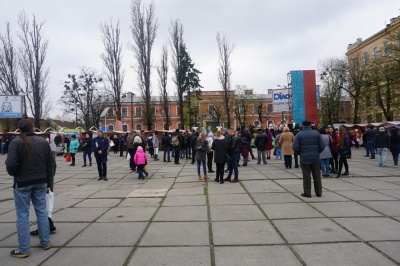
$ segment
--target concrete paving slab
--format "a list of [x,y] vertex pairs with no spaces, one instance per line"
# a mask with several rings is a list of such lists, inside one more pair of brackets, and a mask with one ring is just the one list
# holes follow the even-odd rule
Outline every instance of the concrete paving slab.
[[365,207],[358,203],[354,202],[326,202],[324,203],[312,203],[310,204],[326,215],[330,217],[350,217],[365,216],[363,217],[370,216],[382,216],[382,215],[366,207]]
[[254,203],[250,197],[246,194],[227,194],[223,195],[209,195],[209,204],[212,205],[237,205],[250,204],[254,204]]
[[89,197],[89,198],[94,199],[99,199],[116,198],[121,198],[125,199],[126,197],[132,190],[112,190],[109,189],[105,190],[99,191]]
[[400,190],[400,186],[394,184],[379,180],[367,178],[352,178],[347,180],[349,182],[359,186],[369,189],[376,190],[391,189],[395,189]]
[[377,192],[382,193],[389,196],[396,198],[396,199],[400,199],[400,190],[377,190]]
[[95,220],[107,211],[110,209],[108,208],[66,208],[58,212],[53,216],[54,220],[62,222],[91,222]]
[[119,199],[86,199],[82,201],[74,206],[74,207],[79,208],[110,208],[115,206],[119,204],[122,201]]
[[176,222],[172,223],[168,222],[158,222],[156,223],[152,223],[141,241],[139,246],[194,246],[209,245],[208,222]]
[[263,181],[243,181],[242,183],[245,188],[251,193],[264,192],[286,192],[283,188],[277,185],[271,181],[267,180]]
[[365,191],[336,191],[336,193],[337,193],[355,201],[368,201],[381,200],[385,201],[389,200],[397,200],[397,199],[375,191],[367,190],[363,190]]
[[220,206],[210,206],[211,216],[211,221],[236,221],[257,220],[264,220],[266,219],[262,213],[256,205],[224,205]]
[[260,244],[258,245],[267,244],[284,244],[282,239],[268,221],[231,221],[227,222],[212,222],[213,237],[214,245],[253,245]]
[[399,263],[400,263],[400,242],[396,242],[398,241],[394,242],[370,242],[370,244],[374,246],[391,258]]
[[81,246],[90,246],[88,247],[97,246],[128,246],[132,247],[137,241],[141,235],[147,224],[147,223],[138,222],[136,223],[128,223],[123,222],[119,223],[93,223],[71,241],[67,244],[72,247]]
[[221,266],[241,266],[245,264],[248,265],[274,265],[297,266],[302,265],[296,257],[287,246],[249,246],[247,247],[215,247],[215,255],[216,265]]
[[163,203],[163,206],[201,206],[206,205],[206,196],[202,195],[194,195],[190,196],[167,196]]
[[158,198],[128,198],[124,200],[117,206],[120,207],[153,207],[151,206],[158,207],[160,204],[162,199]]
[[62,181],[56,183],[57,188],[58,186],[59,185],[82,185],[88,182],[92,181],[92,179],[82,178],[69,178]]
[[301,202],[301,200],[290,193],[252,193],[251,195],[255,201],[259,204],[272,203],[296,203]]
[[281,204],[264,204],[260,205],[269,219],[283,219],[300,218],[323,217],[323,215],[311,207],[307,204],[303,203],[283,203]]
[[177,196],[178,195],[182,196],[187,195],[204,195],[204,186],[198,186],[200,187],[185,188],[173,189],[169,190],[168,195],[169,196],[173,195]]
[[300,192],[296,193],[299,198],[306,202],[346,202],[350,201],[350,200],[334,192],[326,191],[323,190],[322,197],[316,197],[316,196],[313,190],[312,193],[312,198],[309,198],[301,197],[301,193]]
[[381,217],[374,218],[335,218],[334,220],[345,227],[352,232],[361,238],[367,241],[375,241],[396,240],[400,240],[400,222],[395,221],[389,218]]
[[47,258],[49,257],[57,251],[57,249],[53,248],[49,250],[45,251],[40,248],[31,248],[30,252],[30,256],[23,261],[20,259],[12,257],[10,255],[11,250],[16,247],[11,248],[7,247],[9,248],[0,248],[0,260],[2,265],[12,266],[29,265],[38,265]]
[[208,221],[207,208],[206,206],[180,206],[178,207],[161,207],[154,218],[154,221]]
[[347,265],[363,265],[367,266],[388,265],[395,265],[395,264],[370,247],[363,243],[330,243],[332,244],[295,245],[292,247],[296,250],[307,265],[324,265],[328,266]]
[[158,207],[116,207],[118,208],[113,208],[111,209],[98,219],[97,222],[118,222],[141,221],[149,221],[156,211]]
[[167,194],[168,190],[169,189],[136,189],[127,195],[127,198],[143,198],[147,197],[152,198],[156,197],[161,198],[165,196]]
[[125,261],[128,257],[132,249],[131,247],[96,247],[74,248],[67,248],[62,249],[53,256],[47,261],[42,265],[49,266],[55,265],[60,266],[80,265],[91,266],[96,266],[101,265],[108,266],[123,265]]
[[323,178],[322,183],[323,188],[324,188],[331,191],[366,191],[367,189],[358,185],[343,181],[340,181],[337,179],[336,178],[337,182],[331,182],[332,179],[327,179],[329,180],[324,179]]
[[96,191],[90,190],[86,191],[82,190],[76,191],[78,190],[74,190],[72,191],[68,191],[60,194],[56,194],[55,197],[69,198],[73,198],[84,199],[95,193],[96,193]]
[[237,183],[233,183],[225,182],[224,184],[220,184],[215,182],[212,182],[208,183],[208,194],[211,195],[233,194],[246,194],[246,192],[244,188]]
[[145,266],[161,265],[166,266],[176,266],[199,265],[205,265],[203,266],[211,265],[210,251],[210,247],[147,247],[145,248],[139,247],[136,251],[132,259],[128,265],[130,266],[134,266],[138,265]]
[[290,244],[303,243],[317,243],[338,242],[353,241],[357,240],[356,238],[336,224],[328,219],[322,218],[317,218],[313,219],[303,219],[281,220],[276,220],[273,222]]
[[17,232],[15,220],[14,223],[0,223],[0,240],[1,240]]
[[400,201],[392,201],[388,202],[380,201],[364,201],[366,202],[362,202],[362,204],[376,211],[388,216],[400,216]]

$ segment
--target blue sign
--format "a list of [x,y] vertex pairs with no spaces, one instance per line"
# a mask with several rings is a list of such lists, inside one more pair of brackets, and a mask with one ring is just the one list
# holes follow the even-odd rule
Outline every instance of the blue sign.
[[277,93],[275,94],[274,95],[274,100],[282,100],[289,99],[289,94]]

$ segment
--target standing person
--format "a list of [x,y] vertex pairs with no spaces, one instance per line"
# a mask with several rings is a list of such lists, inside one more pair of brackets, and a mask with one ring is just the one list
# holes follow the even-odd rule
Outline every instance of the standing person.
[[355,149],[359,149],[359,146],[360,134],[358,129],[355,129],[355,131],[353,135],[355,145]]
[[243,165],[241,166],[247,166],[248,162],[248,157],[250,153],[250,151],[249,146],[247,142],[247,138],[245,137],[244,138],[243,136],[242,141],[245,142],[240,145],[240,154],[242,155],[243,159]]
[[323,140],[325,144],[325,149],[321,152],[320,157],[321,166],[322,176],[325,177],[329,177],[329,170],[330,160],[332,157],[332,155],[330,147],[332,147],[333,143],[332,144],[331,138],[328,133],[326,128],[325,127],[321,127],[319,131]]
[[387,154],[387,150],[390,146],[390,138],[388,134],[386,132],[384,127],[380,127],[379,129],[379,133],[376,134],[374,140],[374,146],[377,152],[379,159],[379,167],[386,167]]
[[346,130],[342,125],[339,129],[339,142],[338,146],[339,162],[339,168],[337,176],[338,179],[341,175],[341,172],[344,164],[345,168],[345,173],[342,175],[349,175],[349,169],[347,161],[347,156],[348,149],[351,144],[351,142],[350,138],[348,134],[346,134]]
[[311,122],[305,119],[302,124],[304,128],[300,132],[296,134],[293,145],[293,150],[300,155],[300,165],[302,170],[303,176],[303,185],[304,193],[300,194],[303,197],[311,198],[311,173],[314,181],[314,189],[317,197],[322,197],[322,187],[320,171],[320,153],[325,149],[325,145],[321,136],[320,133],[311,129]]
[[72,164],[71,162],[70,166],[75,166],[75,156],[77,152],[80,145],[78,140],[77,140],[75,135],[72,135],[71,138],[69,149],[69,151],[71,155],[72,159]]
[[92,151],[92,139],[91,139],[89,134],[85,134],[85,137],[82,142],[83,152],[83,157],[84,163],[82,167],[86,167],[87,165],[86,157],[88,157],[89,161],[89,166],[92,166],[92,155],[91,157]]
[[[239,172],[238,169],[237,164],[238,158],[240,154],[240,144],[241,140],[237,137],[233,129],[229,129],[228,132],[229,137],[228,148],[227,148],[230,159],[228,164],[228,168],[229,172],[227,178],[224,179],[224,181],[228,181],[232,183],[239,182],[238,177]],[[233,172],[234,172],[234,178],[232,181],[231,177]]]
[[267,141],[265,151],[266,149],[266,155],[268,160],[270,159],[271,155],[271,151],[273,148],[272,141],[274,140],[273,137],[273,136],[269,129],[267,127],[265,135],[267,136]]
[[208,147],[210,148],[209,152],[207,154],[207,160],[208,172],[210,173],[214,173],[214,171],[212,169],[214,153],[212,149],[211,149],[213,141],[214,141],[214,134],[211,132],[210,132],[207,137],[206,139],[208,143]]
[[277,130],[276,134],[277,134],[275,138],[275,142],[276,160],[278,160],[278,157],[281,161],[282,159],[282,147],[279,141],[280,140],[281,132],[280,130]]
[[107,154],[109,146],[109,140],[103,135],[103,131],[98,129],[97,133],[97,137],[94,138],[92,142],[92,147],[96,161],[98,169],[99,176],[97,180],[99,181],[101,180],[108,181],[107,174]]
[[149,153],[151,156],[151,158],[154,158],[154,154],[153,139],[152,141],[153,137],[151,133],[150,133],[146,141],[147,142],[147,146]]
[[[294,152],[295,168],[299,168],[299,163],[298,159],[299,155],[295,150]],[[299,133],[300,132],[300,128],[299,125],[296,124],[294,129],[293,131],[293,135],[296,136],[298,132]]]
[[159,145],[158,133],[157,131],[153,134],[155,134],[153,138],[152,137],[152,141],[154,152],[154,160],[156,161],[160,160],[158,159]]
[[118,141],[119,145],[120,157],[123,157],[123,153],[125,144],[125,139],[122,134],[120,136],[119,134],[119,139]]
[[31,120],[25,119],[21,119],[18,125],[20,136],[11,142],[9,146],[7,158],[5,162],[8,174],[14,177],[13,192],[17,218],[16,221],[18,241],[18,247],[10,252],[11,257],[24,258],[28,257],[30,252],[29,211],[31,200],[34,207],[37,219],[39,239],[41,247],[45,250],[51,249],[49,223],[46,208],[46,190],[48,190],[51,184],[51,180],[53,173],[53,160],[50,145],[43,139],[34,134],[34,126]]
[[331,173],[337,174],[338,170],[339,163],[338,160],[338,149],[339,139],[338,135],[336,131],[337,130],[332,127],[331,126],[328,130],[332,142],[331,149],[332,158],[330,158],[330,165]]
[[282,147],[282,153],[284,156],[284,160],[286,169],[291,169],[292,167],[292,155],[294,155],[293,145],[294,139],[295,138],[293,134],[288,127],[284,127],[284,132],[280,135],[279,142]]
[[351,149],[353,141],[354,141],[353,136],[348,128],[347,130],[346,128],[346,133],[344,134],[348,135],[348,136],[350,139],[350,146],[346,148],[348,148],[346,156],[347,159],[351,159]]
[[216,139],[212,142],[212,146],[211,149],[215,152],[214,161],[216,164],[216,176],[215,181],[221,183],[219,184],[223,184],[224,182],[223,178],[224,174],[224,166],[226,162],[227,152],[227,144],[225,138],[220,130],[219,129],[216,133]]
[[197,131],[193,134],[192,135],[191,142],[192,156],[192,160],[191,164],[194,164],[195,160],[196,152],[196,146],[197,140],[199,136],[199,132]]
[[131,158],[129,161],[130,170],[134,170],[134,165],[133,161],[134,153],[134,134],[136,134],[136,131],[134,130],[132,130],[129,134],[126,140],[127,150]]
[[262,156],[263,163],[266,164],[267,164],[265,151],[266,151],[266,145],[268,140],[267,136],[263,133],[262,128],[258,129],[258,133],[255,139],[255,145],[257,148],[257,153],[258,155],[257,160],[257,164],[260,164],[261,162],[261,158]]
[[253,138],[251,134],[247,128],[245,128],[240,137],[243,139],[245,136],[249,143],[248,145],[249,145],[248,149],[249,147],[249,152],[253,160],[254,159],[255,159],[252,149],[251,145],[252,139]]
[[368,130],[364,132],[365,137],[369,153],[371,155],[370,159],[375,159],[375,151],[374,142],[375,136],[378,132],[375,130],[373,125],[371,125]]
[[182,147],[184,142],[182,136],[179,131],[179,129],[176,129],[176,130],[172,139],[171,138],[171,143],[173,147],[174,153],[175,151],[174,163],[177,164],[181,164],[179,163],[180,155],[180,151]]
[[112,146],[112,148],[115,156],[116,155],[118,154],[119,142],[119,137],[118,139],[117,135],[114,135],[112,140],[114,144],[114,146]]
[[200,133],[198,139],[196,143],[196,148],[195,146],[196,152],[195,158],[197,162],[197,164],[198,180],[202,180],[200,169],[200,166],[203,165],[204,179],[208,179],[206,167],[206,153],[208,146],[208,142],[207,142],[205,133]]
[[191,137],[192,137],[190,133],[191,132],[186,132],[185,135],[185,142],[186,152],[185,157],[186,155],[186,159],[191,159]]
[[57,133],[57,134],[54,139],[54,142],[56,146],[59,146],[60,143],[61,145],[62,139],[60,135],[60,133]]
[[365,129],[362,133],[362,137],[363,145],[366,151],[366,155],[363,157],[367,157],[371,156],[369,154],[369,148],[367,144],[366,136],[365,132],[366,133],[368,129]]
[[164,152],[163,157],[163,162],[167,162],[166,159],[168,159],[168,162],[171,162],[170,157],[170,151],[171,139],[168,134],[166,131],[162,137],[162,144]]
[[390,140],[390,150],[392,154],[394,163],[394,167],[396,168],[398,167],[398,163],[400,151],[400,139],[399,130],[396,128],[395,128],[391,131]]
[[148,174],[144,169],[144,166],[147,165],[147,156],[144,151],[142,147],[143,146],[138,146],[134,158],[135,165],[137,165],[137,169],[138,175],[139,173],[138,179],[144,180],[144,179],[145,174],[147,178]]

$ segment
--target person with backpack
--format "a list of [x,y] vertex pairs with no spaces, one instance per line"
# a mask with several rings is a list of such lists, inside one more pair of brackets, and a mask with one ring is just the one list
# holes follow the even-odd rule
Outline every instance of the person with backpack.
[[171,143],[173,147],[175,154],[174,159],[174,163],[176,164],[180,164],[179,161],[180,155],[180,151],[183,145],[183,139],[178,129],[177,128],[171,140]]
[[171,139],[168,134],[168,132],[165,132],[161,139],[164,153],[163,156],[163,162],[167,162],[166,158],[167,160],[168,158],[168,162],[171,162],[170,157],[170,151],[171,151],[170,147],[171,143]]
[[119,145],[120,157],[123,157],[124,146],[125,144],[125,138],[121,135],[123,134],[119,135],[119,142],[118,140]]

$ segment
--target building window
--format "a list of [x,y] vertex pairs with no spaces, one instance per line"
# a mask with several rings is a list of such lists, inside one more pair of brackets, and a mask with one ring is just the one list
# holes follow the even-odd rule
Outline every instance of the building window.
[[154,114],[155,117],[156,113],[156,109],[153,105],[151,108],[150,106],[150,110],[152,114]]
[[340,106],[339,108],[339,112],[340,114],[344,114],[345,113],[345,109],[344,106]]
[[109,125],[108,128],[110,130],[114,130],[114,126],[113,125]]
[[141,131],[142,129],[142,125],[141,124],[137,124],[136,126],[136,130],[137,130]]
[[169,124],[165,123],[163,125],[163,129],[166,130],[171,130],[168,128],[170,128]]
[[378,58],[378,51],[377,47],[374,47],[373,50],[373,58],[376,59]]
[[127,124],[123,124],[122,128],[124,132],[128,131],[128,125]]
[[127,117],[128,108],[122,108],[121,116],[123,117]]
[[178,106],[176,106],[176,115],[179,116],[180,112],[180,107]]
[[107,117],[112,117],[113,115],[113,108],[110,107],[107,112]]
[[212,115],[215,114],[215,106],[213,104],[209,104],[208,107],[208,113]]
[[135,113],[137,117],[141,117],[142,115],[142,111],[141,107],[136,107],[135,109]]
[[388,55],[388,42],[384,42],[383,45],[383,54],[384,56]]
[[369,57],[368,52],[364,52],[364,57],[363,55],[364,60],[364,64],[367,64],[369,60]]
[[180,129],[181,123],[177,123],[177,129]]
[[162,112],[162,114],[165,115],[163,116],[170,115],[170,107],[163,107]]
[[353,69],[358,69],[358,57],[354,58],[353,59]]
[[272,104],[268,104],[267,106],[267,110],[268,114],[269,112],[273,112],[273,105]]
[[156,125],[154,124],[151,125],[151,130],[156,130]]
[[259,105],[261,104],[254,104],[253,107],[253,113],[258,114],[260,110],[261,109],[263,108]]

